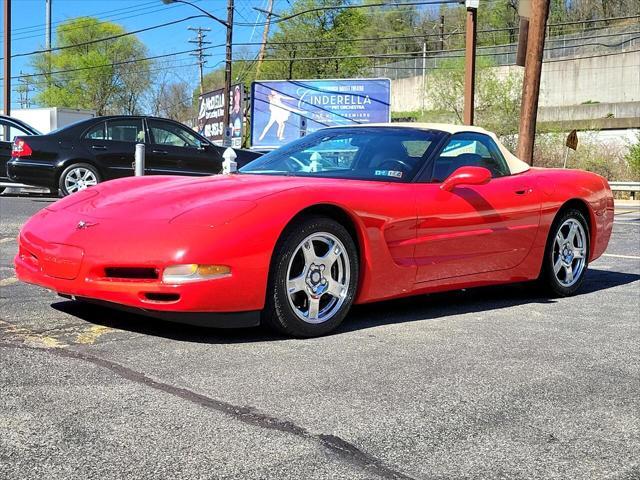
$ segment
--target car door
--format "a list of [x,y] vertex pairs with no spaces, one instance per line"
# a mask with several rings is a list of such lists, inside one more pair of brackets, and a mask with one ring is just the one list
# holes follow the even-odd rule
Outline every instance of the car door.
[[[531,248],[538,228],[540,216],[540,205],[537,190],[527,174],[511,175],[506,162],[495,142],[487,135],[476,133],[461,133],[453,135],[434,161],[430,182],[418,186],[417,198],[418,219],[417,224],[417,241],[414,255],[417,266],[417,282],[424,282],[513,268],[523,261]],[[491,170],[492,179],[484,185],[459,185],[449,192],[440,188],[441,182],[461,166],[480,166]]]
[[13,146],[13,139],[17,136],[25,136],[33,134],[21,128],[12,122],[5,119],[0,119],[0,178],[5,179],[7,178],[7,162],[10,160]]
[[136,143],[145,143],[145,131],[141,117],[123,117],[109,119],[98,123],[89,128],[83,135],[82,142],[89,155],[95,160],[106,179],[111,179],[134,175],[135,147]]
[[147,121],[150,134],[151,152],[147,156],[149,166],[155,174],[172,174],[202,176],[215,174],[220,172],[222,165],[222,158],[216,148],[203,138],[198,137],[193,131],[175,122],[166,121],[150,118]]

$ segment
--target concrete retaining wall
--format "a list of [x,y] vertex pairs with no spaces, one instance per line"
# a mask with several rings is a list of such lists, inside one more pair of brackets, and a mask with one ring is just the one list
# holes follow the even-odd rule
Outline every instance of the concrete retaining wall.
[[[580,58],[575,58],[543,63],[539,107],[571,106],[580,105],[586,102],[617,103],[640,102],[640,51],[629,51],[614,54]],[[422,94],[422,76],[416,76],[391,81],[391,111],[417,111],[423,108],[428,110],[433,106],[429,98]],[[498,75],[504,75],[513,70],[521,72],[523,68],[514,66],[495,67]],[[426,82],[430,81],[427,74]]]

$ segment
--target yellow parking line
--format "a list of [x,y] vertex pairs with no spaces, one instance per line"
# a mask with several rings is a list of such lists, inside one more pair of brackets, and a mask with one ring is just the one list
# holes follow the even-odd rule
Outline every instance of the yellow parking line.
[[105,326],[97,325],[89,328],[85,331],[79,334],[78,335],[74,343],[85,344],[89,345],[94,344],[97,339],[104,334],[115,330]]
[[14,335],[28,344],[46,348],[65,348],[67,345],[61,342],[56,338],[45,335],[35,333],[25,328],[17,326],[11,323],[0,320],[0,329],[10,335]]
[[0,282],[0,287],[2,287],[14,284],[18,282],[18,279],[15,277],[8,277],[10,278],[1,279]]

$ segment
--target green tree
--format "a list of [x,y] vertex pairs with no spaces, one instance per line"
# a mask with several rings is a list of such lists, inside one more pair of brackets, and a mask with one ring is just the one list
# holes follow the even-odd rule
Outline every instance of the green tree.
[[[329,9],[307,13],[278,24],[278,30],[270,37],[265,61],[261,68],[261,79],[313,78],[342,78],[357,75],[363,68],[371,63],[368,58],[352,58],[361,53],[359,42],[349,42],[339,41],[355,36],[364,30],[367,24],[367,18],[361,9]],[[291,10],[282,14],[283,16],[324,6],[347,5],[348,1],[322,0],[300,0],[294,3]],[[274,59],[292,59],[289,61],[278,61]],[[314,58],[311,60],[299,60],[305,58]],[[296,43],[303,41],[313,43]]]
[[[517,132],[520,109],[522,85],[522,76],[514,72],[499,77],[493,68],[493,64],[485,58],[479,56],[476,74],[475,123],[502,136],[512,135]],[[450,59],[442,62],[437,70],[428,76],[426,81],[428,100],[435,110],[451,114],[458,122],[462,123],[463,113],[464,85],[464,59]]]
[[122,26],[109,22],[103,22],[91,17],[80,17],[65,22],[58,27],[56,34],[56,46],[62,49],[38,55],[33,62],[34,69],[40,76],[36,88],[37,93],[36,100],[39,105],[91,109],[99,114],[118,113],[135,113],[140,108],[143,96],[151,84],[150,61],[140,61],[147,56],[147,50],[144,44],[134,36],[125,36],[114,39],[89,43],[97,40],[126,33]]
[[636,142],[629,145],[629,150],[625,158],[633,175],[640,178],[640,134],[636,134]]

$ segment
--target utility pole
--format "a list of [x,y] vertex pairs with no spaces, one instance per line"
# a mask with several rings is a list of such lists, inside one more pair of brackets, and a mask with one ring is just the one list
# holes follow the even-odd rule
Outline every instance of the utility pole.
[[47,83],[51,87],[51,52],[52,44],[51,39],[52,35],[51,31],[52,13],[52,0],[45,0],[45,47],[48,52],[47,57],[48,68]]
[[266,14],[266,19],[263,32],[262,41],[259,52],[257,62],[255,78],[259,78],[260,69],[265,55],[266,47],[267,42],[270,28],[271,18],[273,15],[273,0],[269,0],[266,11],[259,9],[255,9]]
[[197,27],[188,27],[189,30],[196,32],[197,35],[195,39],[189,40],[189,43],[196,44],[198,50],[190,55],[197,57],[198,61],[199,69],[200,91],[201,96],[204,92],[203,77],[203,68],[206,62],[206,57],[211,56],[204,53],[204,45],[212,43],[205,40],[206,36],[206,32],[211,30],[207,28]]
[[28,78],[22,77],[23,73],[24,72],[20,71],[20,77],[18,80],[20,85],[15,89],[18,94],[20,98],[19,102],[21,108],[30,108],[30,104],[29,95],[32,89],[31,84]]
[[223,142],[223,146],[227,147],[231,146],[231,129],[229,124],[230,122],[230,97],[231,87],[232,65],[232,52],[233,32],[234,0],[228,0],[227,9],[227,19],[226,23],[227,27],[226,38],[226,53],[225,76],[225,87],[224,96],[225,102],[223,114],[224,129]]
[[426,96],[426,59],[427,45],[427,41],[426,36],[423,41],[422,52],[422,84],[421,91],[422,95],[421,102],[421,111],[423,114],[425,110]]
[[440,18],[439,33],[439,50],[442,51],[444,50],[444,41],[445,21],[445,16],[441,14]]
[[465,4],[467,8],[466,23],[465,69],[464,106],[463,120],[465,125],[473,125],[474,121],[475,81],[476,61],[476,50],[477,36],[476,32],[477,26],[477,9],[479,5],[479,0],[466,0]]
[[51,50],[51,22],[52,4],[52,0],[45,0],[46,7],[45,18],[46,29],[45,32],[45,46],[46,50]]
[[521,116],[519,128],[518,157],[529,164],[533,164],[533,155],[536,127],[541,74],[545,40],[546,24],[549,11],[549,0],[533,0],[531,6],[531,14],[528,37],[522,97]]
[[4,0],[4,57],[3,62],[4,66],[3,73],[4,80],[3,85],[3,94],[4,106],[3,113],[6,115],[10,115],[11,101],[11,0]]

